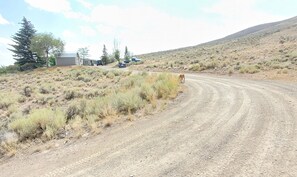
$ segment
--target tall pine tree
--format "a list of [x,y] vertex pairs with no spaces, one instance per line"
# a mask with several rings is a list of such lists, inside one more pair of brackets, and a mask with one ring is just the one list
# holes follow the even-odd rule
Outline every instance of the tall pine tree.
[[36,60],[37,56],[34,56],[33,52],[30,50],[31,40],[34,35],[36,31],[34,28],[33,24],[24,17],[23,18],[21,23],[21,27],[20,29],[12,38],[15,44],[12,44],[13,49],[8,49],[14,53],[13,56],[16,61],[15,63],[21,66],[27,63],[36,63]]
[[105,44],[103,47],[103,55],[101,57],[102,64],[104,65],[108,64],[108,55],[107,50]]
[[128,50],[127,45],[125,48],[125,52],[124,59],[126,62],[130,62],[130,52]]

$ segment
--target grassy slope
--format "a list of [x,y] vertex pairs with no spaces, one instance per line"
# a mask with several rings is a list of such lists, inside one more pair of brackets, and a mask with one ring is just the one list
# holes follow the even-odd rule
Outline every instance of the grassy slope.
[[266,73],[275,72],[278,74],[292,74],[296,73],[297,57],[297,17],[295,17],[287,20],[273,23],[260,25],[250,28],[228,36],[224,38],[196,46],[161,52],[147,54],[139,56],[141,58],[145,60],[145,65],[136,67],[148,70],[159,70],[182,71],[208,72],[232,74],[233,73]]

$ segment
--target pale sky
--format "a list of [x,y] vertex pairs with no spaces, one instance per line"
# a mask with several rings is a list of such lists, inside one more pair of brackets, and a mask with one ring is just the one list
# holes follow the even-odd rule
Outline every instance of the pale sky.
[[121,52],[123,53],[125,46],[135,54],[140,54],[196,45],[205,42],[220,38],[249,27],[263,23],[272,22],[289,18],[296,16],[297,0],[178,0],[98,0],[94,1],[90,0],[0,0],[0,65],[8,65],[14,63],[11,52],[7,49],[12,42],[10,37],[18,31],[20,27],[19,23],[24,15],[33,24],[38,32],[49,32],[53,33],[55,37],[61,38],[66,43],[65,52],[76,52],[78,48],[84,47],[88,47],[90,51],[90,57],[95,59],[100,57],[102,54],[103,43],[107,45],[108,52],[112,52],[114,39],[118,39]]

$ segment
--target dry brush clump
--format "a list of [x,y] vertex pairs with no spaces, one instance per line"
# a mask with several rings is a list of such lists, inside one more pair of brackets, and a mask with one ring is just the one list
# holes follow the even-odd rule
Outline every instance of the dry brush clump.
[[11,106],[16,102],[18,101],[19,97],[18,95],[11,92],[4,92],[0,93],[0,111],[1,109],[3,110],[7,109]]
[[14,121],[9,124],[9,128],[14,131],[18,134],[21,141],[27,139],[37,138],[42,136],[45,138],[49,139],[53,138],[60,129],[64,127],[66,122],[66,118],[62,110],[53,110],[45,108],[42,109],[37,109],[32,111],[29,115],[15,119]]

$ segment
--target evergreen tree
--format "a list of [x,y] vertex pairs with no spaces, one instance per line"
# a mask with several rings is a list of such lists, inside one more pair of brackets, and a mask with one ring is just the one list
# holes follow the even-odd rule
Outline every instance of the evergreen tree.
[[117,48],[114,52],[114,59],[118,61],[119,63],[120,61],[120,52]]
[[34,55],[32,51],[30,50],[31,40],[34,35],[36,31],[34,28],[33,24],[24,17],[23,17],[20,30],[13,36],[12,35],[12,39],[15,44],[12,44],[13,49],[8,49],[14,53],[13,56],[16,61],[15,63],[21,66],[27,63],[36,63],[36,60],[38,57]]
[[114,38],[114,43],[113,54],[113,58],[119,62],[120,62],[120,54],[119,45],[119,41],[115,39]]
[[126,45],[125,50],[124,60],[129,62],[130,60],[130,51],[129,53],[128,49]]
[[101,56],[102,64],[105,65],[108,63],[108,55],[107,50],[105,44],[103,47],[103,55]]

